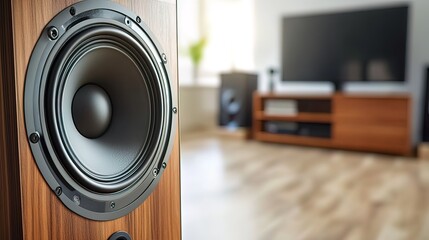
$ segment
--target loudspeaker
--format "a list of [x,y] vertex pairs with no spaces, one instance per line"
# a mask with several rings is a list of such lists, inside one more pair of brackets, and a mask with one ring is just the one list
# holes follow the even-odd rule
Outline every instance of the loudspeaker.
[[422,104],[423,108],[422,113],[423,123],[422,139],[423,142],[429,142],[429,67],[427,67],[425,73],[426,75],[425,86],[423,89],[424,91],[422,96],[424,97],[424,103]]
[[219,98],[219,125],[235,128],[236,127],[250,127],[252,122],[251,113],[252,115],[252,94],[257,88],[257,75],[248,73],[235,72],[231,73],[227,73],[221,74],[221,84]]
[[0,3],[0,32],[1,36],[0,79],[0,238],[8,239],[180,239],[180,185],[177,92],[177,51],[176,0],[85,1],[79,2],[66,0],[54,1],[7,0]]

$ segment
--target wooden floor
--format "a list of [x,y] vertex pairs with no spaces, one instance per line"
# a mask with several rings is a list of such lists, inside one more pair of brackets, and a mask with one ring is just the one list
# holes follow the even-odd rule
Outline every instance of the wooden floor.
[[278,240],[337,240],[398,240],[429,239],[429,161],[425,161],[400,157],[312,148],[271,144],[221,137],[215,134],[205,134],[182,135],[182,224],[184,240],[215,240]]

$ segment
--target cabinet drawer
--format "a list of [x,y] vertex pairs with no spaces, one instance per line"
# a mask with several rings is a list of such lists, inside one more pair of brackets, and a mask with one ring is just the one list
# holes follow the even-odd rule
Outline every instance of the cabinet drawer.
[[381,151],[393,153],[401,153],[409,151],[410,142],[408,129],[406,128],[392,126],[372,125],[336,124],[333,129],[333,140],[336,146],[346,148],[374,151]]
[[408,124],[409,114],[409,103],[408,99],[399,98],[395,99],[373,98],[365,98],[343,97],[336,97],[334,103],[334,121],[339,123],[362,124],[375,124],[397,126],[405,126]]

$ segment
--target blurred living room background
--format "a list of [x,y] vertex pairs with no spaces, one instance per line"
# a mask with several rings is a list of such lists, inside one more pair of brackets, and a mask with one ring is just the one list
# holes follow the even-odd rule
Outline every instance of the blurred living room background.
[[178,26],[181,150],[182,217],[183,240],[212,239],[294,239],[368,239],[390,240],[429,239],[429,142],[429,86],[429,0],[179,0],[178,5]]

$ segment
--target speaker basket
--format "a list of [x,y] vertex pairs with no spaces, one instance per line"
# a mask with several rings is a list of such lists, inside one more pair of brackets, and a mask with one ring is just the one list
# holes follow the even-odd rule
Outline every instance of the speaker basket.
[[75,4],[65,9],[50,21],[42,33],[32,53],[26,75],[24,99],[25,123],[31,149],[39,170],[50,187],[64,204],[71,210],[84,217],[96,220],[111,220],[125,215],[141,204],[153,190],[165,168],[172,148],[175,130],[175,115],[176,97],[170,86],[170,80],[166,65],[166,58],[157,42],[139,16],[117,4],[106,1],[89,1]]

